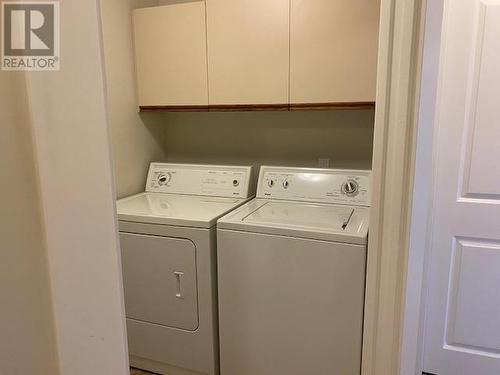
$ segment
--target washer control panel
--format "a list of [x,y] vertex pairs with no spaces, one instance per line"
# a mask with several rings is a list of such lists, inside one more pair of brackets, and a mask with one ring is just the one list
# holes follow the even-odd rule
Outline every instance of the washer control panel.
[[355,170],[277,167],[262,166],[260,171],[256,197],[261,198],[304,201],[309,202],[346,204],[360,206],[369,206],[371,197],[370,194],[371,171],[365,170]]
[[251,195],[250,187],[252,172],[252,166],[230,166],[208,165],[174,164],[172,163],[151,163],[147,179],[146,188],[146,192],[158,192],[179,194],[246,198]]

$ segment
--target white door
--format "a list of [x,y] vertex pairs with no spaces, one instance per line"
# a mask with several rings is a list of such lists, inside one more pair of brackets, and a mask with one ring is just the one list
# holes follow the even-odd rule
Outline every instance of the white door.
[[424,368],[426,372],[441,375],[500,375],[500,0],[447,0],[445,6],[437,111],[434,209],[429,267],[424,348]]

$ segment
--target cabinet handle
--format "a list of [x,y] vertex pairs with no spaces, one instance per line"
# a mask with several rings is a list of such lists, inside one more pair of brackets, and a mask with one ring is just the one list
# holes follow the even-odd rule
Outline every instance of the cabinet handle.
[[175,271],[174,274],[176,279],[177,291],[175,297],[180,299],[184,299],[184,296],[182,292],[182,278],[184,275],[184,273],[183,272]]

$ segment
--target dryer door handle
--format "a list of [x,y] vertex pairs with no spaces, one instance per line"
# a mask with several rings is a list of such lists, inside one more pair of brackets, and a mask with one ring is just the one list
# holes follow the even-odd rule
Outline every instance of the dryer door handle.
[[184,296],[182,290],[182,279],[184,275],[184,272],[176,271],[174,271],[174,275],[176,279],[176,292],[175,297],[180,299],[184,299]]

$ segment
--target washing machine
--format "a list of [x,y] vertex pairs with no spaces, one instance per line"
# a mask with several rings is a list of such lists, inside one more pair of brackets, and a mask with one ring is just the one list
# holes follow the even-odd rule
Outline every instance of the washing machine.
[[117,201],[122,262],[126,317],[130,362],[132,366],[163,374],[219,374],[218,347],[216,265],[216,219],[248,201],[250,194],[252,167],[151,163],[148,173],[145,192]]
[[361,370],[362,333],[370,192],[370,171],[269,167],[264,165],[260,171],[256,198],[220,219],[217,223],[220,356],[221,375],[359,375]]

